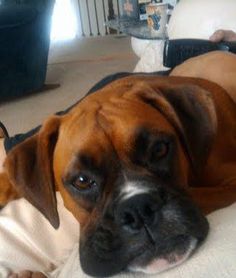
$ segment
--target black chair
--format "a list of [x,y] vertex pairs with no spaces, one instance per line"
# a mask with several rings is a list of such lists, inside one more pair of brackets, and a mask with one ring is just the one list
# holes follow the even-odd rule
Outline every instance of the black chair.
[[50,42],[50,36],[52,13],[53,12],[54,0],[0,0],[0,102],[4,100],[38,91],[43,88],[45,80],[47,67],[48,54]]

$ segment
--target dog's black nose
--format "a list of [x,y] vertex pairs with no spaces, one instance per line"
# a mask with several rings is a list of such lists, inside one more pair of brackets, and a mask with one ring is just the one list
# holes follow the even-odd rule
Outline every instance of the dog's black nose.
[[135,232],[141,230],[145,225],[149,226],[152,225],[155,220],[157,213],[162,205],[162,201],[158,198],[154,198],[151,194],[140,194],[131,198],[124,200],[120,202],[115,214],[117,224],[123,228],[131,232]]

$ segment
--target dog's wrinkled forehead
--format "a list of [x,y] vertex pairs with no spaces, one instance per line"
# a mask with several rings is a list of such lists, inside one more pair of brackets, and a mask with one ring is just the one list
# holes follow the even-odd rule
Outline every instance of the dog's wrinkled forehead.
[[[143,127],[163,131],[171,132],[173,129],[171,125],[168,121],[157,109],[153,109],[150,105],[144,102],[139,93],[143,91],[147,92],[151,90],[149,86],[143,82],[139,81],[135,83],[121,84],[118,83],[115,87],[111,86],[86,97],[66,116],[67,120],[63,122],[61,129],[64,134],[77,142],[81,145],[86,142],[84,141],[97,140],[97,145],[104,140],[108,141],[114,145],[115,141],[123,141],[122,138],[128,140],[135,135],[136,130]],[[76,137],[78,133],[79,138]]]
[[174,129],[168,121],[158,110],[154,109],[149,105],[140,100],[135,94],[131,99],[132,91],[128,91],[125,93],[119,93],[113,94],[112,91],[108,95],[106,91],[99,92],[86,98],[80,103],[67,115],[60,128],[60,134],[57,146],[60,150],[59,155],[63,155],[63,161],[67,161],[67,156],[69,160],[81,154],[85,154],[93,158],[99,164],[103,160],[107,159],[111,160],[115,157],[121,161],[129,160],[130,151],[136,147],[135,143],[140,136],[150,136],[154,134],[162,136],[165,133],[170,135],[175,133]]

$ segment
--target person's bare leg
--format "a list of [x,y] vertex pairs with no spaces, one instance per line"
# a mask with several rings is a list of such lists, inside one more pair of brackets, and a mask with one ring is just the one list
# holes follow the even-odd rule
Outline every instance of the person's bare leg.
[[216,31],[210,36],[210,38],[209,39],[214,42],[227,41],[236,41],[236,33],[234,31],[230,30],[225,30],[221,29]]
[[6,156],[6,152],[4,146],[4,139],[2,138],[0,138],[0,173],[3,172],[3,164],[5,160]]

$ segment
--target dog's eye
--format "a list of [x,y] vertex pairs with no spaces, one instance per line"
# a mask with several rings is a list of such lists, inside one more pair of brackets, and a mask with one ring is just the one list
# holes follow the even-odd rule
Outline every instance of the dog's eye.
[[158,159],[162,158],[166,156],[169,150],[169,144],[165,142],[159,142],[155,144],[152,149],[151,159],[155,160]]
[[96,181],[92,179],[88,176],[83,174],[80,174],[80,175],[76,177],[76,178],[72,183],[73,186],[79,190],[84,191],[82,190],[87,190],[93,187],[94,186],[96,186]]

